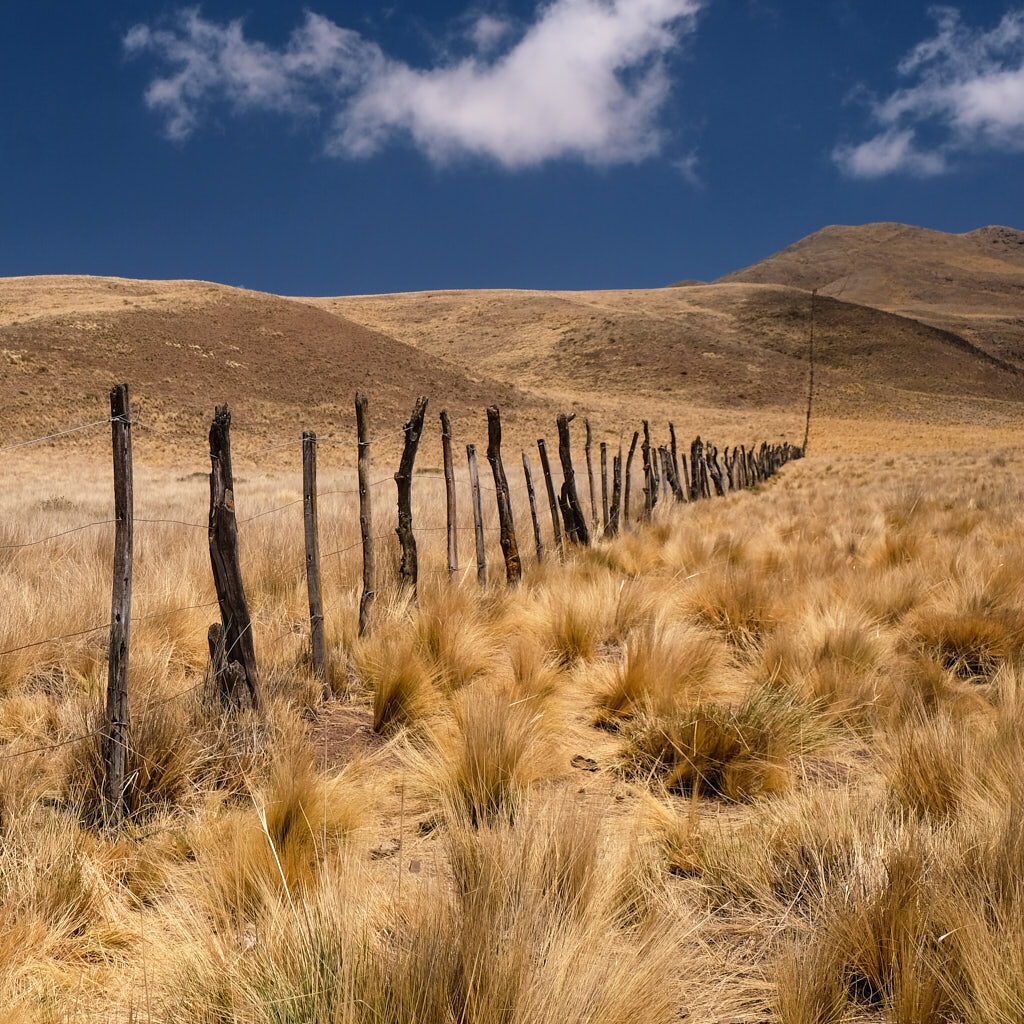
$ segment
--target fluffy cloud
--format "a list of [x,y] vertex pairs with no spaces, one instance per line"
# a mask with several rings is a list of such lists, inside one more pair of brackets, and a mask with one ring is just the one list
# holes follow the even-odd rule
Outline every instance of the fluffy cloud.
[[658,119],[671,87],[664,62],[691,29],[702,0],[554,0],[539,8],[532,23],[515,31],[510,23],[486,14],[474,19],[467,36],[474,54],[422,69],[388,56],[376,43],[311,12],[280,49],[247,38],[241,20],[222,24],[205,19],[197,9],[182,10],[168,26],[134,26],[123,41],[130,56],[150,55],[162,66],[144,94],[148,106],[164,115],[168,136],[182,140],[195,131],[207,109],[220,103],[235,112],[268,111],[296,116],[327,115],[330,125],[325,149],[338,157],[371,156],[397,137],[409,139],[436,164],[466,155],[489,158],[510,169],[536,165],[555,158],[574,157],[597,165],[637,161],[658,152],[663,138]]
[[833,155],[841,168],[852,176],[873,178],[900,172],[926,176],[948,171],[957,154],[990,150],[1024,150],[1024,10],[1011,11],[991,30],[974,29],[964,24],[957,9],[941,6],[932,10],[938,26],[935,36],[917,45],[899,64],[898,71],[910,84],[873,104],[872,115],[877,127],[876,135],[859,144],[838,146]]

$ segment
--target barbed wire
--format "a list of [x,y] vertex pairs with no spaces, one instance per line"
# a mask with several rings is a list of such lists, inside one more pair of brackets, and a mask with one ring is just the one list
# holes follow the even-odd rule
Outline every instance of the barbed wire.
[[0,447],[0,452],[7,451],[40,443],[99,426],[115,422],[126,422],[123,417],[108,417],[108,418],[69,428],[49,434],[33,438],[12,444]]

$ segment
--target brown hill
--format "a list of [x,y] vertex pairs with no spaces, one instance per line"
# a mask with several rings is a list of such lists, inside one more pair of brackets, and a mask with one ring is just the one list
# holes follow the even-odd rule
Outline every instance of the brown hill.
[[312,426],[324,433],[351,428],[353,392],[362,388],[373,394],[373,419],[382,424],[401,425],[417,393],[449,405],[455,414],[496,401],[508,407],[529,407],[531,399],[510,385],[461,371],[433,355],[310,305],[270,295],[196,282],[146,282],[80,277],[0,280],[0,358],[3,368],[2,396],[9,436],[35,436],[95,417],[108,387],[114,380],[128,380],[133,385],[135,410],[149,444],[174,447],[185,438],[200,457],[214,403],[230,402],[238,429],[260,440]]
[[958,235],[891,223],[856,226],[829,226],[754,265],[721,278],[722,283],[740,282],[783,285],[807,290],[818,288],[825,294],[895,312],[959,334],[999,358],[1024,366],[1024,232],[1004,227],[988,227]]
[[[352,438],[352,393],[361,387],[371,393],[375,431],[391,435],[380,457],[391,459],[401,425],[418,393],[431,396],[430,431],[437,433],[437,410],[449,406],[459,438],[486,443],[485,405],[502,405],[509,448],[552,433],[553,413],[564,408],[592,416],[597,439],[615,444],[645,416],[660,430],[672,418],[682,434],[709,433],[724,443],[771,435],[801,440],[806,394],[810,296],[798,287],[736,282],[659,289],[588,292],[456,291],[296,300],[201,282],[158,282],[82,277],[0,279],[0,395],[5,407],[5,435],[12,442],[103,416],[106,388],[117,379],[133,383],[141,452],[186,456],[198,468],[205,463],[205,435],[214,403],[230,402],[247,447],[295,437],[304,426]],[[817,305],[818,399],[821,444],[834,450],[921,447],[961,444],[963,425],[1000,436],[1021,422],[1021,375],[953,333],[826,293]],[[70,438],[79,448],[104,443],[100,432]],[[435,438],[426,445],[426,465],[437,465]],[[335,457],[350,462],[355,448],[346,443]]]

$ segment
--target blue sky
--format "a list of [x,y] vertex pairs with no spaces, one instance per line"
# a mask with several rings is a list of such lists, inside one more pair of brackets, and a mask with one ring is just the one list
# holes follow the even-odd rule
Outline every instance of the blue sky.
[[959,11],[906,0],[560,0],[495,3],[312,0],[309,6],[262,0],[210,0],[198,7],[134,0],[75,3],[36,0],[5,7],[0,44],[0,276],[47,273],[200,278],[288,294],[333,294],[455,287],[639,287],[716,276],[750,263],[826,224],[897,220],[957,232],[995,222],[1024,227],[1024,6],[976,0]]

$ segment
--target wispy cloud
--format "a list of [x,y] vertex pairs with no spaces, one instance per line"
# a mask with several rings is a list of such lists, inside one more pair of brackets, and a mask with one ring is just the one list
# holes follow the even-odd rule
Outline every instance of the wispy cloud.
[[376,42],[311,12],[279,49],[247,37],[241,20],[221,24],[204,18],[197,8],[183,10],[164,26],[138,25],[123,40],[128,54],[153,58],[162,67],[145,92],[146,105],[164,116],[168,136],[182,141],[196,131],[208,111],[220,105],[238,114],[264,110],[294,116],[327,115],[330,126],[324,146],[331,155],[366,158],[396,139],[408,139],[436,164],[467,155],[489,158],[508,168],[523,168],[566,156],[597,164],[636,162],[657,153],[663,144],[662,111],[671,87],[665,61],[692,29],[702,0],[555,0],[539,7],[532,22],[518,27],[492,15],[476,15],[464,36],[474,53],[422,68],[388,56]]
[[937,33],[914,48],[898,65],[898,72],[911,83],[871,105],[877,133],[863,143],[840,145],[833,156],[844,172],[856,177],[875,178],[898,172],[924,176],[940,174],[951,169],[958,155],[989,150],[1024,151],[1024,8],[1010,12],[993,28],[985,30],[967,26],[956,8],[938,7],[931,11],[937,23]]

